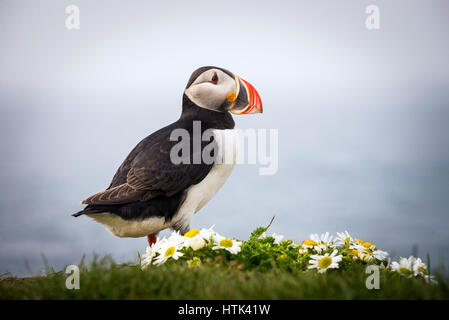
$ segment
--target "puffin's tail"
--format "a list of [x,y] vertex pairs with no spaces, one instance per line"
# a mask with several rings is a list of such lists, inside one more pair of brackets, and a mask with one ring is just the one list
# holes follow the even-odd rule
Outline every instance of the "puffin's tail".
[[82,211],[80,211],[71,215],[74,217],[77,217],[85,214],[86,213],[83,209]]
[[82,215],[87,214],[97,213],[104,212],[104,209],[103,211],[92,208],[89,204],[87,207],[82,210],[76,213],[72,214],[73,217],[77,217]]

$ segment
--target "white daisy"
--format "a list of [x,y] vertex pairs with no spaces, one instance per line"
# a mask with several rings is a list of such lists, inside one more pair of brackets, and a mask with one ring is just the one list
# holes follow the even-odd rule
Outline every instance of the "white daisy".
[[171,244],[176,244],[177,247],[181,248],[187,245],[186,243],[186,239],[185,237],[181,235],[179,231],[173,231],[169,238],[168,237],[167,241],[173,243]]
[[413,266],[413,272],[415,276],[420,275],[420,276],[424,276],[428,275],[427,267],[420,258],[416,258],[414,261]]
[[370,262],[374,259],[381,261],[385,261],[389,255],[387,251],[378,250],[377,246],[372,243],[364,241],[357,239],[348,247],[351,249],[349,253],[352,256],[366,262]]
[[397,272],[402,275],[407,277],[411,277],[413,274],[413,266],[415,259],[412,255],[408,258],[400,257],[399,262],[394,261],[390,264],[392,271]]
[[206,228],[202,228],[199,232],[199,236],[200,236],[205,240],[209,242],[214,235],[216,235],[216,233],[213,229],[214,225],[207,229]]
[[422,276],[428,284],[429,283],[435,284],[439,283],[435,280],[435,276],[428,273],[427,266],[420,258],[416,258],[414,261],[413,266],[413,272],[415,276]]
[[327,269],[335,269],[339,267],[338,263],[342,260],[342,255],[336,255],[338,251],[334,250],[331,254],[327,253],[323,255],[312,255],[310,260],[309,263],[308,269],[312,269],[314,268],[318,269],[318,273],[323,273],[327,271]]
[[332,236],[328,233],[330,232],[325,232],[327,233],[319,235],[317,234],[311,234],[309,240],[305,240],[303,243],[303,248],[310,249],[312,249],[320,253],[325,250],[332,245]]
[[370,242],[366,242],[362,240],[358,239],[355,239],[349,247],[351,249],[355,249],[362,252],[362,251],[370,253],[370,251],[378,250],[377,246],[374,244]]
[[179,251],[181,249],[184,243],[180,243],[177,239],[173,239],[171,240],[163,241],[160,246],[156,249],[157,251],[157,255],[154,259],[154,260],[153,264],[158,265],[164,263],[169,259],[172,258],[176,260],[184,254]]
[[151,245],[152,246],[147,246],[145,254],[142,257],[141,264],[141,268],[144,269],[148,267],[152,263],[154,259],[158,254],[158,253],[163,245],[169,241],[165,238],[165,237],[161,239],[157,236],[156,242]]
[[303,250],[312,249],[310,250],[315,250],[319,253],[323,250],[327,249],[328,248],[324,245],[321,245],[315,241],[310,239],[308,240],[303,241],[302,248]]
[[353,241],[353,239],[348,232],[349,231],[345,231],[341,233],[339,232],[337,232],[337,237],[336,237],[334,242],[336,246],[344,247],[346,246],[350,247],[349,246]]
[[324,233],[326,234],[317,235],[319,234],[312,234],[310,235],[310,239],[315,241],[320,244],[324,244],[328,246],[332,243],[333,236],[328,232]]
[[377,246],[370,242],[365,242],[361,245],[368,251],[368,250],[375,251],[373,250],[378,250]]
[[372,252],[372,256],[376,259],[380,261],[385,261],[387,258],[389,254],[388,252],[380,250],[376,250]]
[[149,245],[146,249],[146,253],[142,256],[141,264],[141,268],[144,269],[145,269],[152,264],[152,261],[155,255],[156,255],[156,251],[154,249],[154,244],[150,247]]
[[354,244],[351,244],[349,248],[350,250],[354,250],[358,252],[364,252],[365,250],[365,246],[364,248],[361,244],[357,243],[352,243]]
[[236,253],[240,252],[242,243],[238,241],[229,239],[222,236],[216,233],[213,237],[214,243],[213,250],[221,249],[225,249],[233,254],[238,254]]

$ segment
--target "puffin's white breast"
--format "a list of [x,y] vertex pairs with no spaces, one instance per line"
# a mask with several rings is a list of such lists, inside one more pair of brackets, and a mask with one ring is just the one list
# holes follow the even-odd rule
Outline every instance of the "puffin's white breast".
[[224,130],[213,130],[214,138],[217,144],[217,156],[215,162],[207,176],[199,183],[188,188],[187,191],[186,198],[179,209],[174,218],[176,224],[179,224],[185,227],[188,227],[193,216],[197,212],[212,198],[223,185],[225,183],[235,166],[238,153],[238,141],[235,130],[231,129],[226,129]]

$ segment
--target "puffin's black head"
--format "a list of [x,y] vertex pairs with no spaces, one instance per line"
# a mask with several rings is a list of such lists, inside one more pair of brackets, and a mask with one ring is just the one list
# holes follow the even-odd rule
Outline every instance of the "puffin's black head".
[[221,68],[210,66],[206,66],[198,69],[193,72],[189,80],[184,93],[188,98],[192,102],[199,107],[219,112],[225,112],[229,111],[235,114],[243,114],[262,113],[262,103],[259,94],[253,86],[243,79],[227,70]]

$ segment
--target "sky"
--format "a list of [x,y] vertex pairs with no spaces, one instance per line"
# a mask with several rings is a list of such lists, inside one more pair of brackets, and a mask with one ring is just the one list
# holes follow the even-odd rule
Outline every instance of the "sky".
[[[92,0],[50,1],[0,0],[0,272],[23,276],[39,273],[43,265],[42,254],[55,269],[79,262],[84,254],[110,254],[119,261],[129,261],[146,248],[146,238],[116,238],[88,217],[73,218],[71,214],[83,209],[80,200],[107,187],[118,167],[133,147],[143,138],[180,117],[183,90],[191,73],[200,66],[211,65],[225,68],[241,76],[255,86],[263,100],[264,114],[233,117],[238,128],[277,129],[279,139],[279,169],[275,175],[259,175],[259,164],[239,164],[220,191],[193,219],[192,227],[214,227],[219,233],[246,240],[253,229],[268,224],[272,216],[277,216],[268,233],[282,234],[297,241],[305,240],[313,233],[349,231],[352,236],[372,242],[395,257],[408,256],[415,250],[422,259],[429,253],[434,266],[440,260],[449,264],[449,75],[448,1],[362,1],[167,1],[163,2]],[[369,30],[366,26],[366,7],[373,4],[379,7],[380,29]],[[66,29],[67,5],[78,5],[80,12],[80,29]]]

